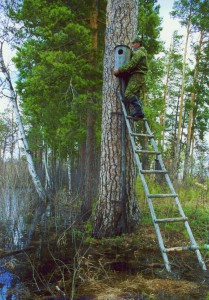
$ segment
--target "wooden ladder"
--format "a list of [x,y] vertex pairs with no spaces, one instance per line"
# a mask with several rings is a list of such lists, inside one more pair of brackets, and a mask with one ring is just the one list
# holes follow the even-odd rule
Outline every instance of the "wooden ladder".
[[[190,250],[195,251],[199,263],[203,270],[206,270],[206,266],[203,260],[198,246],[196,242],[188,222],[188,218],[186,217],[178,197],[171,182],[170,178],[166,169],[163,162],[161,154],[158,150],[157,146],[154,139],[154,136],[150,129],[146,117],[140,121],[144,122],[145,129],[145,133],[139,133],[135,132],[135,123],[133,119],[127,115],[126,107],[123,102],[123,97],[120,91],[119,94],[126,125],[134,155],[135,160],[139,173],[145,193],[154,226],[162,255],[167,272],[171,272],[171,268],[170,263],[168,259],[168,253],[178,251]],[[190,244],[186,246],[176,247],[171,247],[169,248],[165,247],[161,231],[160,224],[171,222],[183,222],[190,241]],[[154,199],[158,199],[161,198],[165,198],[174,200],[174,204],[176,205],[179,216],[171,218],[157,218],[153,203]],[[168,187],[169,193],[155,194],[150,194],[146,180],[145,176],[150,174],[161,174],[161,176],[164,176],[166,184]],[[140,155],[155,155],[160,167],[156,171],[155,169],[145,170],[142,169],[142,164],[140,160]],[[142,149],[141,146],[137,146],[137,141],[136,141],[139,137],[143,137],[149,140],[153,150]]]

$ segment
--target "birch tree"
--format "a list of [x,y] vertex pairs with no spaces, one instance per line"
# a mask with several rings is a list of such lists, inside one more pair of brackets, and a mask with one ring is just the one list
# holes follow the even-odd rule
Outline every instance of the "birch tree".
[[[7,18],[2,14],[1,25],[0,48],[0,61],[1,83],[1,93],[3,96],[8,98],[12,105],[16,121],[19,131],[20,139],[22,140],[24,147],[26,159],[27,159],[28,167],[30,173],[35,187],[40,199],[42,200],[46,200],[47,196],[46,192],[42,185],[38,175],[36,171],[31,152],[28,143],[23,125],[20,114],[17,101],[17,94],[13,85],[9,69],[5,62],[3,51],[3,48],[8,41],[12,41],[13,36],[13,32],[15,32],[15,28],[11,21],[9,17]],[[13,3],[8,1],[9,2],[1,3],[1,12],[5,13],[4,9],[12,7]],[[4,3],[6,6],[5,8]]]
[[126,197],[125,218],[121,217],[125,215],[122,210],[121,197],[122,191],[121,176],[122,172],[121,159],[121,108],[118,96],[119,84],[118,79],[114,77],[113,73],[114,67],[114,49],[116,45],[122,44],[129,45],[132,39],[136,36],[137,30],[138,4],[138,0],[109,0],[107,5],[106,20],[105,53],[104,58],[103,81],[103,103],[102,126],[101,161],[99,199],[97,207],[93,232],[94,236],[98,237],[107,236],[113,236],[133,229],[135,225],[139,223],[140,218],[138,205],[135,194],[136,173],[133,163],[133,157],[128,137],[126,137]]
[[4,44],[1,40],[0,45],[0,70],[4,76],[5,78],[5,87],[9,93],[9,95],[4,95],[9,98],[12,104],[14,111],[17,125],[18,125],[20,136],[22,140],[24,147],[26,159],[27,159],[28,167],[30,173],[37,192],[40,198],[40,199],[45,200],[47,196],[45,191],[37,174],[30,150],[25,133],[25,132],[20,115],[17,102],[17,95],[13,86],[9,71],[8,70],[5,64],[3,54],[3,44]]

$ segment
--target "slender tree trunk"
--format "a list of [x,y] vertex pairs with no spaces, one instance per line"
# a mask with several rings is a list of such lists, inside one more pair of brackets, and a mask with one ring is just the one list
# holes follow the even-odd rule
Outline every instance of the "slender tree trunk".
[[14,114],[12,111],[11,122],[11,144],[10,149],[11,161],[13,161],[14,157],[15,142],[14,133],[15,135],[14,130]]
[[[98,45],[98,1],[100,0],[94,0],[92,4],[92,6],[90,18],[90,27],[92,34],[92,46],[95,52],[97,51]],[[95,64],[95,54],[93,57],[93,64]]]
[[201,51],[203,42],[203,31],[201,31],[200,36],[199,43],[199,47],[198,52],[196,56],[196,62],[193,80],[193,90],[191,94],[190,108],[189,113],[189,119],[187,131],[187,141],[185,155],[184,170],[183,177],[184,181],[187,177],[189,173],[190,163],[190,154],[192,138],[192,128],[194,121],[194,107],[195,103],[196,87],[197,79],[199,70],[200,56]]
[[193,176],[194,166],[195,166],[194,157],[194,146],[195,144],[193,131],[192,129],[191,140],[191,176]]
[[[116,45],[122,44],[129,45],[133,37],[136,36],[137,28],[137,24],[138,0],[109,0],[107,6],[107,21],[103,77],[103,104],[102,127],[101,162],[99,198],[93,231],[94,236],[98,237],[107,236],[114,236],[123,232],[122,205],[121,199],[122,191],[122,167],[121,162],[122,158],[121,149],[121,105],[118,97],[119,83],[118,79],[114,77],[113,73],[114,65],[114,49]],[[126,217],[127,231],[133,230],[134,226],[139,223],[140,218],[138,204],[135,194],[136,173],[133,162],[133,155],[130,146],[129,138],[126,135]]]
[[17,97],[11,81],[10,75],[5,65],[5,63],[3,57],[3,44],[1,41],[0,48],[0,65],[1,71],[4,75],[5,76],[6,84],[8,85],[8,89],[10,93],[10,94],[9,98],[13,106],[14,111],[16,120],[21,138],[23,143],[29,171],[30,173],[37,192],[41,200],[46,200],[47,196],[46,192],[42,185],[40,180],[37,174],[30,150],[28,144],[23,125],[21,119],[17,103]]
[[95,182],[95,129],[94,131],[95,123],[95,117],[94,113],[90,110],[88,111],[87,120],[87,127],[86,148],[86,153],[85,170],[85,174],[84,199],[82,207],[82,217],[83,221],[86,221],[91,215],[92,211],[92,207],[96,189]]
[[184,104],[184,90],[185,82],[186,64],[187,58],[188,44],[190,33],[190,22],[188,22],[187,26],[186,41],[184,51],[183,63],[182,76],[181,95],[180,104],[179,119],[178,130],[176,147],[174,163],[174,172],[176,179],[178,176],[178,171],[180,158],[181,142],[181,135],[183,118]]
[[37,192],[41,200],[46,200],[47,196],[46,192],[42,185],[38,175],[36,171],[32,156],[32,154],[29,148],[25,134],[24,128],[21,120],[17,103],[17,100],[15,99],[13,100],[12,101],[13,107],[16,117],[16,119],[18,126],[21,138],[23,142],[25,153],[28,165],[28,168],[34,184]]
[[171,174],[172,180],[175,180],[176,176],[176,172],[175,174],[176,168],[175,170],[176,164],[175,159],[176,153],[175,155],[176,147],[177,136],[178,120],[179,106],[180,100],[180,96],[178,96],[176,112],[175,117],[175,121],[173,130],[173,134],[172,149],[172,157],[171,170]]
[[6,156],[6,151],[7,141],[7,137],[5,137],[3,145],[3,148],[2,153],[3,151],[2,156],[2,161],[4,161]]
[[[87,113],[87,123],[86,146],[86,155],[85,166],[84,189],[84,197],[81,212],[82,217],[83,221],[88,220],[92,212],[92,208],[96,190],[95,182],[95,125],[96,117],[94,112],[90,106]],[[94,0],[92,4],[91,14],[90,19],[90,26],[92,34],[92,45],[93,49],[92,58],[92,63],[95,68],[96,66],[96,53],[98,45],[98,0]],[[90,93],[93,92],[90,87]],[[92,103],[95,101],[92,99]]]
[[162,113],[160,117],[160,123],[162,127],[162,141],[159,141],[159,142],[161,145],[162,151],[162,155],[164,151],[165,133],[165,120],[166,108],[167,102],[168,88],[170,77],[171,59],[170,60],[171,54],[171,53],[173,46],[173,41],[170,46],[170,48],[169,52],[167,65],[166,78],[165,87],[163,97],[163,109]]
[[79,154],[77,170],[77,178],[78,182],[77,187],[78,185],[78,192],[79,194],[83,199],[84,195],[84,189],[85,171],[85,167],[86,149],[86,143],[84,142],[82,142],[79,149]]
[[0,163],[3,162],[3,141],[2,139],[0,146]]
[[68,182],[68,192],[70,196],[72,193],[72,181],[71,166],[71,160],[69,152],[67,155],[67,166]]
[[[43,162],[45,173],[45,188],[51,190],[52,190],[52,185],[53,187],[52,183],[48,170],[48,147],[43,147],[45,148],[43,154]],[[43,146],[45,146],[44,143],[43,141]]]

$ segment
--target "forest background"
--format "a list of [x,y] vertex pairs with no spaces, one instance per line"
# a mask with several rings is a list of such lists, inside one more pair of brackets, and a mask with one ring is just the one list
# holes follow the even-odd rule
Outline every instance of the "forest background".
[[[32,259],[28,256],[30,267],[26,273],[19,271],[18,278],[25,274],[26,282],[32,276],[29,292],[34,289],[33,279],[40,295],[40,287],[51,288],[50,295],[58,294],[54,283],[58,280],[58,284],[72,296],[89,293],[90,281],[92,290],[106,294],[104,286],[100,285],[102,279],[116,287],[120,271],[108,274],[112,266],[127,266],[127,257],[137,273],[144,267],[150,269],[152,280],[141,287],[137,281],[138,295],[145,291],[153,297],[153,274],[162,275],[163,265],[155,262],[161,262],[152,223],[145,199],[142,185],[137,178],[130,151],[126,158],[131,168],[127,168],[129,183],[126,203],[128,224],[141,224],[132,235],[131,225],[123,231],[121,204],[120,158],[112,156],[105,160],[104,154],[119,153],[120,131],[107,132],[104,143],[104,122],[110,120],[120,128],[120,116],[116,110],[108,111],[110,118],[105,118],[104,103],[109,105],[115,100],[113,108],[121,108],[117,97],[117,89],[103,87],[118,86],[118,79],[110,72],[107,77],[105,71],[113,71],[114,65],[106,67],[107,63],[114,60],[113,56],[107,56],[106,48],[110,47],[113,55],[116,35],[124,37],[122,41],[131,41],[131,35],[137,33],[141,37],[148,52],[149,69],[143,102],[145,113],[166,167],[173,181],[198,242],[208,265],[208,142],[209,102],[208,98],[209,10],[208,0],[174,0],[171,16],[184,28],[184,34],[176,30],[165,44],[160,38],[163,27],[160,11],[165,1],[149,0],[99,0],[1,0],[0,5],[0,92],[1,100],[10,103],[9,108],[0,114],[0,166],[1,170],[0,187],[0,203],[1,221],[7,225],[1,227],[1,247],[12,250],[31,251],[30,245],[36,250]],[[165,239],[184,244],[185,232],[173,223],[165,226]],[[189,257],[184,256],[176,267],[185,271],[191,262],[194,272],[192,278],[198,279],[197,262]],[[158,199],[156,211],[166,217],[173,212],[173,205]],[[114,14],[121,20],[134,26],[120,33],[118,24],[112,20],[112,29],[106,21]],[[161,194],[162,181],[150,178],[150,194]],[[180,279],[171,293],[176,296],[176,288],[188,298],[197,287],[179,288]],[[5,55],[9,46],[15,54],[9,63]],[[130,8],[136,16],[138,11],[138,31],[135,21],[130,20]],[[200,292],[205,297],[209,289],[203,291],[201,272],[200,281]],[[155,294],[158,299],[160,285],[157,277]],[[129,271],[126,279],[128,287],[133,280]],[[37,257],[40,253],[47,258],[40,263]],[[122,277],[118,292],[123,290],[124,282]],[[150,161],[146,159],[142,163],[149,169]],[[168,288],[168,281],[164,282],[163,294]],[[108,42],[107,36],[114,27],[113,33]],[[161,272],[155,273],[152,269],[158,266]],[[75,291],[80,283],[84,291]],[[94,239],[91,235],[106,238]],[[164,299],[172,298],[166,294]],[[25,264],[18,263],[25,269]],[[119,7],[121,14],[117,14]]]
[[[23,149],[22,142],[23,138],[19,135],[18,123],[14,115],[14,110],[10,109],[1,114],[0,124],[1,162],[8,166],[12,165],[19,169],[19,175],[26,166],[25,155],[32,155],[34,167],[43,186],[53,194],[61,190],[67,191],[71,195],[76,195],[85,215],[86,204],[92,208],[98,193],[101,150],[102,90],[102,78],[105,29],[106,1],[83,1],[78,5],[77,1],[25,1],[2,1],[1,8],[2,19],[1,24],[1,99],[7,97],[11,103],[17,102],[28,145]],[[208,99],[208,34],[209,30],[207,1],[175,1],[171,14],[174,19],[179,20],[187,35],[182,36],[176,30],[173,34],[169,49],[165,49],[164,44],[160,39],[161,26],[160,7],[156,0],[141,0],[139,6],[138,35],[143,38],[148,54],[150,69],[147,78],[146,96],[144,102],[146,116],[150,121],[164,159],[165,164],[175,183],[196,184],[207,190],[208,172],[208,148],[207,141],[209,112]],[[17,76],[13,74],[12,65],[4,62],[3,49],[6,43],[17,51],[13,61],[18,72]]]

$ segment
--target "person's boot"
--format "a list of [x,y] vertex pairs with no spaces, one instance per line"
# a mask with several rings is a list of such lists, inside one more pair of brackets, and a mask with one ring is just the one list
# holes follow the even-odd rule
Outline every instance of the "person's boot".
[[142,103],[138,98],[137,96],[132,96],[128,101],[132,106],[134,110],[134,111],[127,116],[137,119],[143,119],[145,117],[144,112],[142,107]]

